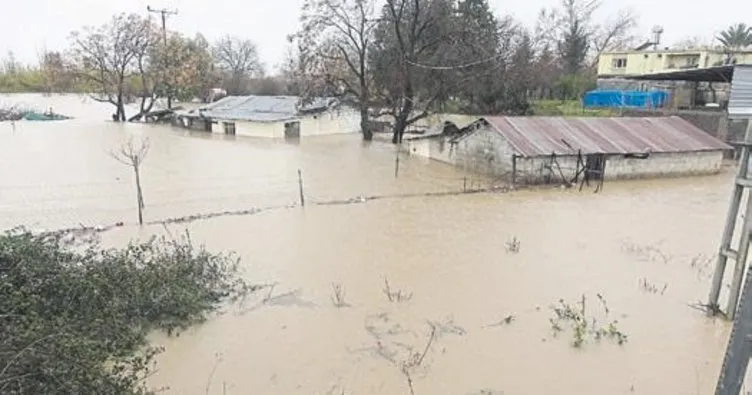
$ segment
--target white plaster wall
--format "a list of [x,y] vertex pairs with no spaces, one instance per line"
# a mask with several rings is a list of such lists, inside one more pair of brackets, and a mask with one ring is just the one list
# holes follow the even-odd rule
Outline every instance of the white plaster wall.
[[360,121],[358,112],[353,109],[347,108],[336,108],[316,115],[307,116],[300,119],[300,129],[301,137],[308,136],[360,133]]
[[[236,135],[239,136],[253,137],[274,138],[284,138],[284,123],[276,122],[255,122],[235,121]],[[224,126],[220,123],[217,128],[219,132],[224,133]]]
[[411,140],[405,140],[407,152],[411,155],[414,155],[427,158],[431,158],[431,143],[432,139],[413,139]]

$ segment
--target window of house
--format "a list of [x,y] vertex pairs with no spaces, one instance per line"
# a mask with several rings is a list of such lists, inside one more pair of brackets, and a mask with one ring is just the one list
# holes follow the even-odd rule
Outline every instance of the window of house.
[[235,123],[233,122],[223,122],[224,132],[225,134],[230,135],[235,135],[236,133]]
[[618,59],[613,59],[612,64],[613,67],[616,68],[625,68],[627,65],[627,59],[625,58],[616,58]]

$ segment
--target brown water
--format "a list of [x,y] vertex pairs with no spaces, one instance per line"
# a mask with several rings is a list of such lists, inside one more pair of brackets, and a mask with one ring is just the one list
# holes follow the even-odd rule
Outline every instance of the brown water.
[[[711,267],[691,262],[700,254],[712,255],[717,248],[731,189],[731,173],[699,178],[607,183],[602,193],[553,190],[437,197],[392,198],[351,205],[315,206],[315,202],[366,195],[388,195],[461,189],[466,175],[442,164],[402,156],[398,178],[394,177],[395,155],[390,145],[362,145],[356,136],[303,139],[299,145],[251,139],[221,138],[183,132],[160,126],[119,125],[98,121],[110,111],[69,98],[26,98],[61,112],[65,107],[80,117],[69,122],[0,124],[0,227],[22,224],[43,228],[127,222],[125,227],[104,234],[105,243],[116,244],[166,230],[161,226],[134,227],[135,203],[131,172],[106,154],[130,136],[149,137],[152,148],[143,166],[147,221],[186,215],[296,203],[298,198],[297,169],[302,169],[308,205],[244,216],[223,217],[166,228],[173,234],[186,229],[211,249],[238,251],[250,280],[277,284],[266,305],[251,301],[174,338],[154,335],[154,341],[167,347],[149,384],[169,387],[172,394],[409,394],[406,377],[377,350],[396,350],[401,341],[423,352],[431,322],[442,324],[420,367],[411,371],[415,394],[471,394],[487,388],[508,394],[707,394],[713,391],[728,334],[727,323],[709,319],[687,304],[706,300]],[[561,298],[573,303],[585,293],[589,312],[598,310],[596,294],[604,296],[620,330],[630,336],[626,345],[590,342],[580,349],[572,348],[570,331],[552,337],[549,306]],[[413,293],[410,301],[390,303],[383,292],[385,277],[393,289]],[[332,283],[342,284],[349,307],[337,308],[331,303]],[[650,293],[639,285],[643,279],[661,289],[665,292]],[[516,237],[520,252],[507,252],[506,243]],[[492,326],[508,315],[516,317],[508,324]],[[400,337],[383,334],[390,330],[401,333]]]

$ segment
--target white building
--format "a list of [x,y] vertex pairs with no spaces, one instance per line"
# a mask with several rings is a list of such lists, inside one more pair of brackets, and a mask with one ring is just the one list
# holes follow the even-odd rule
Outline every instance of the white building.
[[359,114],[352,108],[342,105],[338,100],[331,98],[315,98],[311,103],[300,105],[301,99],[295,96],[255,96],[229,96],[215,102],[194,110],[176,113],[177,124],[183,127],[231,135],[272,138],[293,138],[333,134],[360,133]]
[[445,127],[443,132],[406,140],[409,153],[453,164],[469,170],[505,179],[512,183],[573,183],[586,176],[588,180],[707,174],[718,173],[721,169],[723,153],[731,147],[679,117],[653,117],[647,118],[627,117],[611,118],[589,117],[576,118],[554,117],[484,117],[461,129]]

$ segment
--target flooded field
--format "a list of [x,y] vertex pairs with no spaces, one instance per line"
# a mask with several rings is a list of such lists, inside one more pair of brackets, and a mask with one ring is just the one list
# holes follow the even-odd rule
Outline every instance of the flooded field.
[[[185,231],[212,250],[233,250],[241,256],[249,280],[275,285],[241,306],[228,307],[226,313],[173,338],[155,334],[154,342],[167,347],[149,384],[170,394],[411,394],[448,394],[712,394],[728,335],[728,323],[711,319],[689,305],[706,299],[712,260],[724,221],[733,175],[729,172],[713,177],[606,183],[604,191],[551,190],[401,198],[394,195],[457,190],[480,181],[440,163],[401,156],[396,178],[394,148],[385,144],[362,145],[357,136],[303,139],[299,144],[193,134],[160,126],[103,123],[110,108],[70,97],[26,98],[78,118],[69,122],[0,124],[0,227],[25,225],[36,229],[125,222],[125,226],[101,235],[105,244],[120,245],[133,238]],[[297,204],[299,168],[302,172],[307,206],[284,208],[246,216],[225,216],[177,225],[136,227],[135,195],[131,171],[108,155],[131,136],[150,138],[151,150],[142,168],[147,222],[195,214]],[[569,321],[558,316],[551,306],[567,310],[588,322],[580,347]],[[395,197],[347,205],[319,206],[316,202],[374,195]],[[596,328],[607,328],[598,341],[590,331],[594,318]]]

